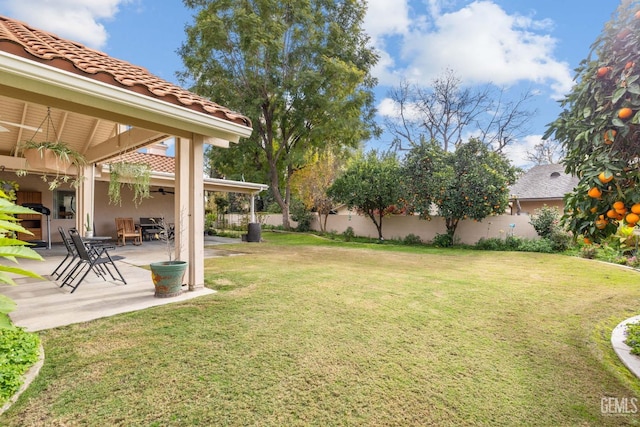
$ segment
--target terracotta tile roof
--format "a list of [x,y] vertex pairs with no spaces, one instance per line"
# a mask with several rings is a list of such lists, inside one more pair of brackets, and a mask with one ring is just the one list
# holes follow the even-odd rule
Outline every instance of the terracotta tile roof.
[[531,199],[562,199],[565,194],[572,192],[579,182],[578,178],[565,173],[563,165],[555,164],[541,165],[535,166],[528,171],[522,176],[518,180],[510,189],[510,194],[522,200]]
[[114,163],[120,161],[126,161],[132,163],[145,163],[150,165],[152,172],[161,172],[175,174],[175,158],[170,156],[136,152],[130,152],[118,157],[107,163]]
[[93,79],[178,105],[235,123],[251,127],[250,119],[149,73],[146,69],[109,56],[102,52],[87,47],[81,44],[64,39],[48,32],[32,28],[25,23],[0,15],[0,50],[18,56]]

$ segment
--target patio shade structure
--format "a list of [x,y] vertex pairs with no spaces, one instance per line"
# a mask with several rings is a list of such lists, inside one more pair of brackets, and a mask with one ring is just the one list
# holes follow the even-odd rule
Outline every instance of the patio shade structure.
[[[228,147],[229,143],[248,137],[252,133],[251,121],[242,115],[151,74],[145,69],[28,25],[8,17],[0,16],[0,170],[20,170],[28,167],[20,154],[20,144],[31,138],[42,138],[42,132],[36,132],[50,108],[57,138],[85,156],[87,163],[83,174],[85,178],[77,192],[77,229],[84,229],[82,223],[88,212],[93,218],[94,182],[97,165],[116,157],[171,137],[175,138],[175,222],[181,226],[176,228],[176,256],[190,263],[186,277],[190,290],[204,285],[203,247],[204,208],[203,153],[205,144]],[[237,187],[245,192],[258,192],[261,187],[248,189],[240,183]]]

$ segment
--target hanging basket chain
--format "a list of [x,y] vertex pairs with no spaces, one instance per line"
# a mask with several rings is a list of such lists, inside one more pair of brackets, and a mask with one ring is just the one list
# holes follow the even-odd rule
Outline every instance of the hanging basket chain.
[[45,141],[49,141],[49,128],[52,128],[55,139],[53,142],[59,142],[57,132],[55,126],[51,117],[51,107],[47,107],[47,113],[45,117],[29,140],[33,141],[38,132],[43,131],[43,125],[47,127],[44,128],[45,132]]

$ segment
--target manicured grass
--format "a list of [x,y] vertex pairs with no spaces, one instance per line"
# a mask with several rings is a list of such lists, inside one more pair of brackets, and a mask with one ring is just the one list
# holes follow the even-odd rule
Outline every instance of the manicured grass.
[[220,293],[186,302],[41,333],[47,359],[39,377],[13,408],[0,419],[0,425],[238,426],[355,425],[379,426],[540,425],[638,425],[638,416],[601,416],[602,397],[640,397],[640,382],[625,371],[608,344],[611,329],[620,321],[637,313],[640,307],[640,276],[634,271],[596,261],[558,255],[532,254],[332,242],[315,237],[263,232],[264,243],[228,246],[229,251],[243,254],[207,260],[207,280]]

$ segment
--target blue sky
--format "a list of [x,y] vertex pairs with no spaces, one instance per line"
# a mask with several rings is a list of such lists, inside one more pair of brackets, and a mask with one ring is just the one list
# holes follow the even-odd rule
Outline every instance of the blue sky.
[[[370,0],[365,26],[381,58],[374,72],[380,83],[375,93],[380,118],[394,115],[392,105],[385,96],[402,78],[426,84],[448,68],[452,69],[469,85],[492,83],[507,88],[509,94],[516,96],[531,89],[536,95],[528,107],[537,111],[528,124],[528,133],[506,151],[516,165],[526,166],[526,152],[539,142],[547,124],[555,119],[560,111],[557,100],[570,89],[575,69],[588,53],[591,45],[617,6],[617,1],[567,0]],[[184,26],[192,21],[192,12],[178,0],[0,0],[0,14],[24,21],[30,25],[103,51],[112,56],[144,67],[157,76],[178,84],[175,74],[184,67],[176,51],[184,40]],[[367,142],[367,147],[385,147],[391,137],[384,135],[380,140]]]

